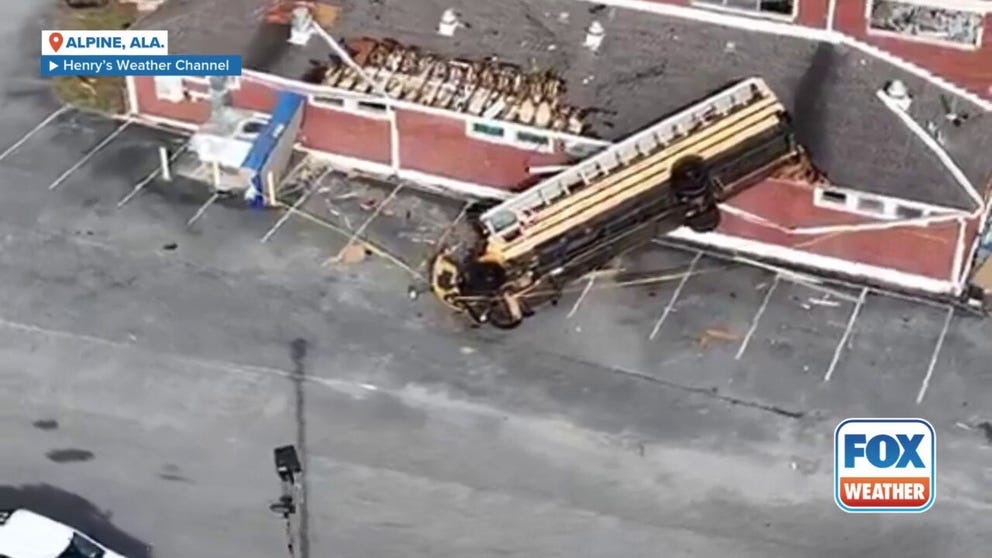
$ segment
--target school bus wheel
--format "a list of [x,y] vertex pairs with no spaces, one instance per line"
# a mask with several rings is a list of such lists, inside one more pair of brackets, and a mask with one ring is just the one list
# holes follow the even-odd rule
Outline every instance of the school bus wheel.
[[689,217],[686,223],[693,232],[701,233],[710,232],[718,228],[721,218],[719,209],[715,206],[711,206],[696,214]]
[[486,314],[486,319],[490,324],[499,329],[513,329],[517,327],[522,323],[523,317],[520,313],[513,312],[507,300],[500,298],[493,302]]

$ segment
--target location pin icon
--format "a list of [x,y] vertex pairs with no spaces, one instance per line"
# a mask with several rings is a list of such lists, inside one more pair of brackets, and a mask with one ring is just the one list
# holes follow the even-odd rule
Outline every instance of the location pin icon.
[[63,42],[63,37],[61,33],[56,32],[49,34],[49,43],[52,48],[55,52],[58,52]]

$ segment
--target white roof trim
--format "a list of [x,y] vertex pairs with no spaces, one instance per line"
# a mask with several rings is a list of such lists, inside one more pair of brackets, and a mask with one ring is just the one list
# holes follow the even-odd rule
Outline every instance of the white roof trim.
[[729,235],[717,232],[703,233],[696,233],[686,228],[680,228],[665,236],[671,238],[691,242],[698,245],[722,249],[791,264],[868,280],[920,292],[957,295],[962,292],[964,285],[955,281],[949,272],[947,279],[938,279],[918,274],[857,262],[836,257],[820,255],[807,251]]
[[876,95],[886,107],[897,116],[910,131],[920,139],[932,151],[974,202],[979,213],[985,206],[984,201],[972,183],[944,149],[937,142],[932,136],[928,133],[905,111],[901,109],[882,91],[877,91]]
[[730,214],[752,223],[771,228],[790,235],[805,235],[816,236],[828,234],[865,232],[907,227],[914,227],[925,228],[935,224],[957,221],[966,218],[959,215],[947,215],[906,219],[879,221],[864,223],[844,225],[829,225],[813,227],[787,227],[755,214],[725,203],[720,205],[720,209]]

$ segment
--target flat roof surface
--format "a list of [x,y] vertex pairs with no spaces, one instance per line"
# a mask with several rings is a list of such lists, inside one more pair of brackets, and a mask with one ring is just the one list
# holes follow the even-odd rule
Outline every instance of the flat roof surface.
[[[743,30],[626,9],[611,8],[572,0],[519,0],[510,10],[504,3],[477,0],[335,0],[341,12],[329,32],[342,41],[364,37],[387,38],[440,55],[471,60],[493,56],[526,69],[553,70],[566,80],[567,99],[575,106],[598,109],[585,119],[592,135],[615,141],[730,83],[753,75],[764,78],[793,113],[798,138],[808,149],[815,163],[835,185],[949,207],[971,209],[971,199],[933,152],[875,96],[888,80],[903,80],[914,99],[910,113],[923,125],[931,121],[941,130],[946,150],[978,190],[984,190],[992,174],[992,116],[979,114],[978,108],[895,66],[845,46]],[[170,43],[190,52],[246,52],[245,66],[298,79],[312,61],[326,60],[329,50],[316,36],[304,49],[287,44],[287,27],[260,23],[268,3],[262,0],[219,0],[208,3],[171,0],[143,22],[143,26],[170,29]],[[595,19],[604,25],[606,36],[597,53],[583,47],[587,26]],[[453,8],[464,25],[450,38],[436,33],[442,12]],[[962,126],[955,126],[946,118],[947,108],[972,113]]]

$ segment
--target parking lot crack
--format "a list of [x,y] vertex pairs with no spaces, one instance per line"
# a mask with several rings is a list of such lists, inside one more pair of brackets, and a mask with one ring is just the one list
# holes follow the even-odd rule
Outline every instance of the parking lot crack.
[[602,369],[614,374],[628,377],[684,392],[699,395],[735,406],[750,408],[774,414],[791,419],[799,420],[807,417],[807,413],[803,411],[792,410],[775,405],[740,398],[719,393],[716,388],[706,388],[684,384],[656,377],[646,373],[617,366],[600,364],[564,355],[558,355],[561,359],[584,365]]

